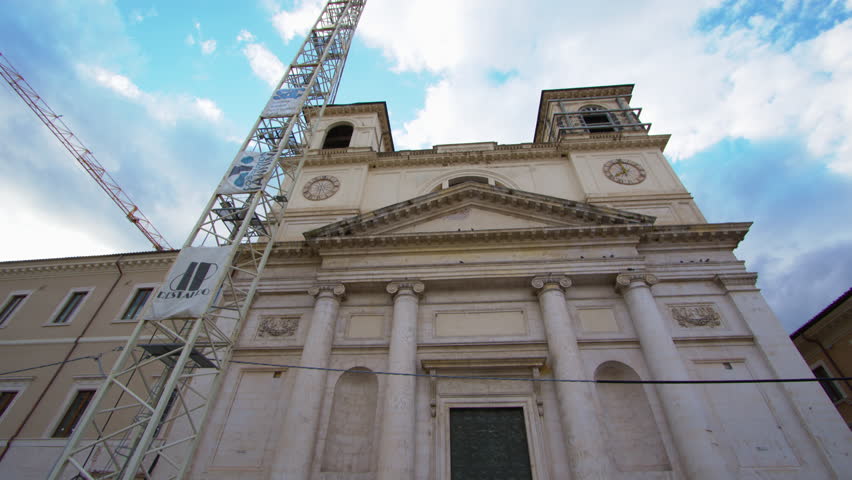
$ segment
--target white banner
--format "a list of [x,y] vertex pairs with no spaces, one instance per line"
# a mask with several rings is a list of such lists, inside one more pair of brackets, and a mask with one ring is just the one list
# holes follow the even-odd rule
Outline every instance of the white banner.
[[301,104],[301,100],[307,88],[289,88],[276,90],[268,102],[261,115],[263,117],[271,118],[272,117],[279,117],[295,115],[299,110]]
[[215,289],[225,272],[225,263],[232,247],[186,247],[181,251],[154,299],[145,320],[163,320],[171,318],[194,318],[201,317],[205,312],[205,308],[211,297],[217,295]]
[[217,190],[217,194],[230,194],[247,193],[260,190],[263,177],[269,170],[273,163],[274,152],[252,152],[242,151],[237,156],[232,163],[230,169],[221,182]]

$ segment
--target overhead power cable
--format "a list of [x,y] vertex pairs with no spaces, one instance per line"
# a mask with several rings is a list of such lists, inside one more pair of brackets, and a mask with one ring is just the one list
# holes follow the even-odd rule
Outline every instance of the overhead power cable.
[[795,383],[852,380],[852,377],[808,378],[760,379],[700,380],[605,380],[565,379],[536,377],[504,377],[459,375],[429,374],[358,370],[336,368],[303,366],[232,360],[231,363],[261,366],[314,370],[337,372],[346,372],[381,375],[389,375],[432,378],[479,380],[510,381],[579,383],[624,384],[742,384],[765,383]]
[[[505,377],[470,375],[456,375],[394,372],[344,369],[340,368],[304,366],[285,364],[232,360],[230,363],[291,369],[315,370],[333,372],[347,372],[380,375],[408,376],[413,377],[473,380],[510,381],[569,383],[626,384],[748,384],[771,383],[804,383],[830,381],[851,381],[852,377],[795,378],[761,379],[690,380],[621,380],[569,379],[534,377]],[[88,359],[98,360],[109,351],[91,355],[81,356],[64,361],[49,363],[11,371],[0,372],[0,376],[8,375]]]

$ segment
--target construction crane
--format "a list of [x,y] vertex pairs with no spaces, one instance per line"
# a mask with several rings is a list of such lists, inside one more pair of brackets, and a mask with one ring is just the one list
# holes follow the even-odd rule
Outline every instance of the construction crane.
[[51,109],[43,99],[15,68],[11,64],[7,58],[0,52],[0,74],[3,78],[50,131],[71,154],[122,211],[127,219],[136,226],[156,250],[163,251],[172,248],[150,221],[97,160],[92,152],[86,147],[81,142],[64,122],[60,116]]
[[204,210],[161,286],[146,306],[130,338],[69,439],[66,447],[51,471],[49,479],[81,478],[92,479],[183,478],[191,463],[241,325],[249,309],[301,170],[315,129],[328,104],[333,103],[354,33],[366,0],[330,0],[325,6]]

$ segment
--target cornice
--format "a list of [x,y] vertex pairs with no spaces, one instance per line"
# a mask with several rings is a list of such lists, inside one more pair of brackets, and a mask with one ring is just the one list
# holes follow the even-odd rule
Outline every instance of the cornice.
[[[16,265],[12,262],[0,266],[0,278],[4,277],[28,275],[37,276],[57,276],[73,274],[89,273],[96,274],[100,273],[117,272],[116,263],[120,256],[116,256],[108,260],[101,257],[76,257],[72,260],[59,259],[38,261],[38,263],[31,264],[23,262]],[[126,271],[163,270],[167,270],[171,265],[178,252],[176,251],[156,256],[146,256],[134,258],[120,258],[120,266]]]
[[306,166],[317,167],[353,164],[368,164],[372,169],[387,168],[406,168],[414,166],[427,166],[472,165],[522,161],[530,161],[559,158],[560,155],[571,152],[653,148],[663,151],[671,135],[623,135],[618,133],[596,135],[590,138],[567,139],[558,144],[544,143],[529,143],[506,145],[499,145],[493,148],[471,151],[447,151],[436,146],[425,150],[410,150],[391,152],[376,152],[371,150],[355,148],[323,150],[311,150],[306,159]]
[[567,138],[558,144],[558,150],[563,151],[571,152],[578,151],[596,151],[621,149],[657,148],[664,152],[671,135],[629,135],[618,132],[614,133],[596,134],[589,138]]
[[625,237],[635,237],[640,249],[642,243],[692,243],[725,242],[733,245],[741,241],[747,232],[751,223],[724,223],[718,224],[677,225],[654,226],[646,224],[603,225],[492,230],[407,233],[380,235],[358,235],[344,236],[342,231],[324,232],[328,235],[311,237],[307,241],[319,251],[326,249],[369,248],[381,247],[390,248],[417,245],[433,245],[486,243],[498,244],[506,248],[516,248],[517,242],[564,240],[599,239]]
[[513,244],[518,242],[564,240],[576,240],[590,238],[636,237],[637,241],[639,236],[651,227],[646,225],[612,225],[606,226],[556,227],[543,228],[444,232],[408,233],[385,235],[369,235],[345,237],[341,236],[311,238],[310,242],[317,250],[344,248],[401,247],[415,245],[433,245],[487,243],[501,244],[507,248],[517,248]]

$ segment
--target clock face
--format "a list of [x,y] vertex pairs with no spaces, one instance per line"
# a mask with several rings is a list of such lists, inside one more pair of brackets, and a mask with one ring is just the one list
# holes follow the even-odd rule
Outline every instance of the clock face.
[[607,161],[603,167],[604,174],[611,180],[617,183],[628,185],[632,185],[640,183],[646,178],[646,173],[644,168],[637,163],[630,160],[618,159]]
[[307,182],[303,189],[303,193],[304,197],[310,200],[324,200],[334,195],[339,190],[340,182],[336,177],[327,175],[315,177]]

